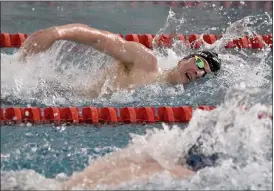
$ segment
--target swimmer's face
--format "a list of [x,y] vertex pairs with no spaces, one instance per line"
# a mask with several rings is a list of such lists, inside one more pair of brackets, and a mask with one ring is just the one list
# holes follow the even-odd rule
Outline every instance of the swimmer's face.
[[180,78],[179,81],[183,84],[187,84],[190,82],[203,77],[208,73],[212,73],[211,72],[209,65],[206,60],[201,57],[196,56],[194,57],[188,58],[180,60],[177,66],[178,67],[179,77]]

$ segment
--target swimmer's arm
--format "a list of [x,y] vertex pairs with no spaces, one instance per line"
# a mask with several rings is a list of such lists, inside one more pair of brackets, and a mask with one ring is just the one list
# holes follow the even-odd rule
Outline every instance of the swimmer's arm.
[[170,175],[172,175],[177,178],[182,179],[184,179],[190,176],[195,174],[195,172],[194,171],[190,170],[185,167],[181,165],[175,165],[170,169],[167,170],[172,174]]
[[127,41],[115,34],[106,31],[95,29],[83,24],[68,24],[70,25],[57,26],[56,29],[59,35],[59,39],[64,40],[68,40],[83,44],[89,45],[96,49],[121,61],[125,63],[130,63],[134,64],[136,68],[143,69],[147,71],[155,71],[158,69],[157,64],[157,60],[150,49],[148,49],[143,45],[139,43]]
[[137,68],[143,69],[149,72],[152,71],[156,71],[158,68],[157,64],[157,60],[150,49],[148,49],[143,45],[139,43],[127,41],[119,36],[109,32],[92,28],[86,25],[82,24],[69,24],[67,25],[57,26],[44,29],[36,32],[29,36],[24,42],[22,46],[19,51],[21,55],[21,58],[23,58],[34,55],[34,54],[45,51],[51,47],[55,41],[62,40],[66,40],[71,41],[82,44],[89,45],[98,50],[106,54],[111,56],[120,61],[126,64],[133,64]]
[[178,179],[185,179],[194,174],[194,172],[185,168],[182,166],[177,166],[171,169],[165,169],[157,162],[150,162],[136,163],[127,161],[122,164],[124,165],[118,165],[120,164],[115,165],[109,164],[93,165],[87,169],[83,172],[77,175],[75,175],[66,182],[62,187],[66,190],[70,190],[75,187],[79,187],[83,189],[92,189],[96,188],[96,186],[100,185],[117,186],[121,184],[121,183],[133,181],[135,182],[139,180],[143,182],[149,180],[153,175],[161,173],[165,171],[170,173],[171,176]]
[[78,174],[73,175],[64,185],[64,189],[69,190],[75,187],[82,186],[85,188],[90,189],[94,188],[97,184],[115,185],[119,185],[121,183],[130,181],[135,180],[141,180],[147,181],[152,175],[156,173],[160,173],[166,170],[173,176],[180,179],[186,178],[194,174],[193,171],[187,169],[180,165],[175,165],[170,169],[166,169],[161,166],[158,162],[146,155],[146,156],[130,152],[128,148],[114,153],[108,157],[104,157],[93,162],[90,166],[86,167],[83,171]]

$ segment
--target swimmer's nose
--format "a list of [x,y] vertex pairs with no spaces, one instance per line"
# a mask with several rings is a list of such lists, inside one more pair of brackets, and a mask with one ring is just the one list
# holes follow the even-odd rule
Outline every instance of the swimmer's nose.
[[201,70],[197,70],[199,71],[196,71],[196,74],[197,78],[200,78],[204,76],[205,72],[206,71]]

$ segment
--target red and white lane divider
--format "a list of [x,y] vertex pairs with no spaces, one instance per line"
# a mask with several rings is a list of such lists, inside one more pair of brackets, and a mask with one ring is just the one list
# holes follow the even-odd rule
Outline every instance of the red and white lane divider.
[[[241,38],[228,41],[224,48],[240,48],[261,49],[267,47],[271,47],[272,49],[273,43],[273,37],[271,33],[267,35],[256,35],[252,37],[245,36]],[[222,38],[222,35],[218,36],[214,34],[202,34],[204,35],[196,34],[185,35],[181,34],[177,34],[176,38],[181,41],[187,46],[196,49],[200,48],[204,43],[210,44],[214,44],[218,39]],[[0,40],[0,47],[11,48],[19,48],[23,43],[28,36],[27,34],[19,33],[13,34],[5,33],[1,33]],[[152,45],[155,34],[126,34],[128,35],[116,34],[128,41],[134,41],[142,44],[148,48],[152,49]],[[170,47],[173,42],[173,36],[165,34],[158,36],[156,41],[157,45],[165,47]]]
[[[8,125],[16,125],[24,123],[31,123],[32,125],[45,124],[53,124],[57,125],[64,124],[75,124],[73,125],[82,124],[125,124],[129,123],[136,124],[164,122],[169,123],[187,123],[191,120],[193,111],[196,109],[198,109],[210,111],[216,108],[215,106],[200,105],[195,108],[190,106],[183,106],[173,107],[165,106],[157,108],[153,107],[126,107],[122,108],[108,107],[104,107],[100,108],[96,107],[84,107],[80,109],[76,107],[49,107],[45,108],[33,107],[22,108],[18,107],[0,108],[0,114],[1,124]],[[258,117],[261,118],[272,117],[265,113],[261,113]]]

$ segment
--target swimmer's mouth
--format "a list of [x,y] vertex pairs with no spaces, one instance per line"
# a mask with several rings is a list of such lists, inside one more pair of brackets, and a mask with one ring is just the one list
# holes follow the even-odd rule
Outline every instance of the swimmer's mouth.
[[186,77],[190,82],[191,80],[191,75],[189,73],[185,73]]

